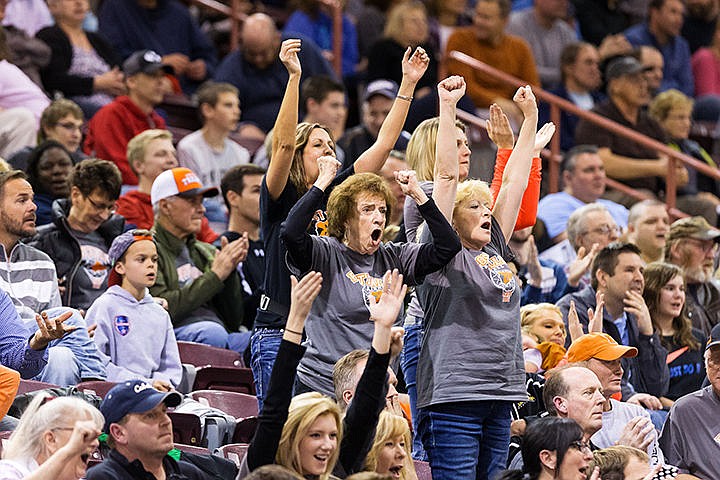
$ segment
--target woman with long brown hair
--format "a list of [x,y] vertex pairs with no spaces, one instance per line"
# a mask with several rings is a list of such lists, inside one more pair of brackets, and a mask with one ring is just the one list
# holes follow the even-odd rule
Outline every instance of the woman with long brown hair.
[[670,407],[679,397],[697,390],[700,388],[706,375],[704,365],[703,350],[706,340],[702,332],[692,327],[692,323],[687,316],[685,305],[685,286],[682,269],[675,265],[662,262],[655,262],[648,265],[644,271],[645,285],[643,296],[648,308],[655,329],[659,334],[663,345],[668,351],[668,367],[670,371],[670,384],[667,394],[659,399],[665,407]]

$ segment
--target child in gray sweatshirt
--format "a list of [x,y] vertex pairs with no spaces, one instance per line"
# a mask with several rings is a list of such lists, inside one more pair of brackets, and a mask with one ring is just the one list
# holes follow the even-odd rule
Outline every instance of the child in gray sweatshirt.
[[151,232],[147,230],[133,230],[115,238],[108,253],[112,268],[108,281],[109,288],[92,305],[85,316],[88,324],[98,323],[94,339],[107,370],[107,380],[113,382],[140,379],[152,384],[157,390],[168,391],[178,386],[183,374],[176,339],[169,314],[149,293],[148,288],[155,283],[157,272],[157,249]]

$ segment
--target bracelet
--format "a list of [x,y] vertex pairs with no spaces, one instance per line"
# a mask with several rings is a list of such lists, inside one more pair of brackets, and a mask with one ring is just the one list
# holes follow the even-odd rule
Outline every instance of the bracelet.
[[290,333],[302,336],[304,334],[301,332],[293,331],[293,330],[286,328],[285,327],[285,331],[289,332]]
[[399,94],[398,94],[395,96],[399,99],[411,102],[413,101],[413,96],[407,96]]

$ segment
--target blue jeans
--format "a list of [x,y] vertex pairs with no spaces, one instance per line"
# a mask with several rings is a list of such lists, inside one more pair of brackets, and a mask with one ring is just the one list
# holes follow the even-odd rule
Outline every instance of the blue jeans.
[[278,353],[284,330],[275,328],[256,328],[253,332],[250,342],[251,354],[251,367],[255,381],[256,392],[258,403],[259,411],[261,411],[265,395],[266,395],[274,363]]
[[471,479],[485,480],[494,479],[506,466],[510,436],[511,410],[512,403],[508,401],[474,401],[439,404],[420,409],[419,428],[422,441],[429,458],[433,480],[446,480]]
[[400,359],[400,363],[403,373],[410,401],[410,405],[412,417],[412,423],[414,435],[412,445],[412,456],[414,460],[427,461],[427,455],[424,449],[418,433],[418,419],[417,402],[416,373],[422,340],[422,318],[415,318],[415,324],[405,324],[404,344]]
[[233,350],[242,354],[248,346],[250,336],[250,332],[236,332],[228,333],[224,326],[218,323],[211,321],[201,321],[178,327],[174,329],[176,340],[183,341],[190,341]]
[[[41,373],[35,379],[63,386],[75,385],[84,379],[106,379],[106,369],[100,357],[95,343],[88,335],[85,320],[77,310],[66,307],[57,307],[46,310],[49,318],[55,318],[68,311],[72,311],[72,316],[65,321],[64,325],[79,327],[60,339],[51,341],[48,346],[48,363]],[[34,333],[37,329],[37,324],[34,322],[25,324]]]

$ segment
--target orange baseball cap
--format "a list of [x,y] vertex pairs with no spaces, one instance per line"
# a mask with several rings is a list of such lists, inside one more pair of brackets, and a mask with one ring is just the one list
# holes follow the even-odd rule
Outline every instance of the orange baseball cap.
[[592,358],[609,361],[616,360],[623,357],[630,358],[638,355],[638,350],[634,347],[619,345],[609,334],[595,332],[584,335],[572,343],[567,352],[567,357],[569,362],[576,362],[588,360]]
[[204,197],[212,197],[218,195],[219,191],[216,187],[211,187],[205,188],[196,174],[190,169],[183,167],[176,167],[165,171],[156,177],[151,188],[151,201],[152,205],[156,205],[160,200],[176,195],[184,197],[193,197],[200,194]]

